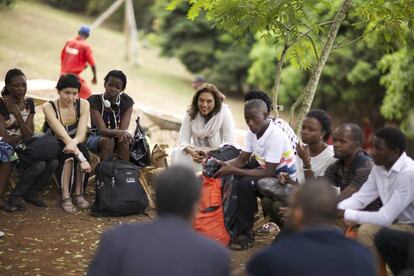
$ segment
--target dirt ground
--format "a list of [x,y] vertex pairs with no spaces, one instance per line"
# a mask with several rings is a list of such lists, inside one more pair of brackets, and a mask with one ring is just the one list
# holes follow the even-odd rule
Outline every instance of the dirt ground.
[[[59,196],[56,188],[52,187],[42,195],[49,208],[39,208],[27,203],[27,210],[23,212],[8,213],[2,210],[0,212],[0,229],[7,234],[0,241],[0,275],[81,275],[86,274],[88,265],[98,245],[100,235],[108,229],[124,223],[149,222],[151,219],[143,215],[115,218],[98,218],[90,216],[87,211],[80,212],[76,214],[69,214],[60,209],[58,202]],[[242,252],[231,252],[233,269],[243,269],[247,260],[256,252],[270,243],[270,238],[259,238],[252,249]],[[94,197],[93,187],[89,187],[86,198],[92,203]],[[149,211],[149,217],[155,218],[154,211]]]

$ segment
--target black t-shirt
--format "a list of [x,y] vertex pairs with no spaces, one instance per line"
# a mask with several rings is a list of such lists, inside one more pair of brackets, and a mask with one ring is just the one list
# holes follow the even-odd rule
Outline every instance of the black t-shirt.
[[[119,106],[115,104],[111,103],[111,108],[105,108],[103,104],[102,94],[91,95],[88,99],[91,109],[98,111],[101,115],[106,127],[109,129],[118,129],[122,120],[124,114],[134,103],[133,99],[123,92],[120,96],[120,101]],[[91,130],[93,133],[96,129],[96,124],[91,117]]]

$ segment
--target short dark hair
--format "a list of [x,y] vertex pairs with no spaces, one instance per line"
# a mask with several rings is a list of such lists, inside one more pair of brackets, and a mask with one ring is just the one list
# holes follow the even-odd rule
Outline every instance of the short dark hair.
[[157,213],[160,217],[165,216],[172,215],[187,219],[191,217],[194,205],[198,200],[200,196],[201,186],[201,182],[200,180],[191,169],[183,166],[171,166],[159,175],[155,180],[155,193]]
[[268,110],[266,103],[263,100],[259,99],[254,99],[247,101],[245,104],[244,110],[246,111],[247,110],[253,109],[255,108],[262,109],[267,112]]
[[356,124],[354,123],[346,123],[339,126],[338,129],[342,128],[349,129],[351,132],[352,138],[354,142],[357,142],[362,145],[363,141],[363,137],[364,137],[362,129]]
[[304,223],[308,225],[312,225],[324,223],[331,223],[335,220],[337,211],[337,198],[336,193],[333,187],[327,182],[323,180],[320,179],[316,180],[306,181],[305,184],[300,187],[296,194],[296,202],[303,211],[304,219]]
[[64,74],[66,75],[62,75],[59,79],[56,86],[57,90],[59,91],[66,88],[75,88],[79,91],[81,86],[80,82],[79,77],[73,74]]
[[259,99],[264,101],[266,104],[267,108],[267,112],[270,113],[273,109],[272,102],[270,98],[264,91],[258,90],[252,90],[245,94],[244,99],[245,102],[255,99]]
[[15,68],[8,70],[5,77],[5,85],[2,90],[1,93],[1,94],[3,97],[9,95],[10,95],[10,93],[7,89],[7,86],[11,83],[11,79],[16,76],[22,76],[26,77],[24,73],[19,69]]
[[327,141],[331,133],[331,122],[330,118],[326,112],[324,110],[320,109],[314,109],[307,113],[306,117],[315,119],[319,122],[322,127],[322,129],[325,133],[324,137],[323,138],[324,141]]
[[404,133],[399,129],[395,127],[383,127],[378,130],[375,134],[375,136],[382,139],[386,142],[387,146],[393,149],[399,149],[401,154],[405,151],[406,147],[406,139]]
[[122,91],[125,90],[127,83],[127,78],[125,74],[122,71],[118,70],[112,70],[107,73],[107,74],[104,78],[104,85],[108,82],[110,77],[112,77],[120,79],[123,83]]
[[213,109],[208,116],[210,118],[221,110],[222,104],[222,100],[220,96],[220,92],[217,87],[212,84],[206,83],[202,85],[196,90],[194,95],[192,101],[191,105],[188,111],[191,120],[194,120],[197,114],[198,110],[198,99],[201,93],[209,93],[213,96],[215,101],[215,105]]

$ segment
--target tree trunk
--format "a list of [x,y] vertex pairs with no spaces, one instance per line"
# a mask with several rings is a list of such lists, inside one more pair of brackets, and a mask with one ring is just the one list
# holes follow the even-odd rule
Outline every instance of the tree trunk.
[[306,88],[305,94],[301,108],[299,113],[295,130],[298,135],[301,130],[302,122],[304,117],[309,111],[313,101],[318,83],[320,79],[321,73],[329,56],[331,51],[339,29],[350,7],[351,0],[344,0],[341,5],[339,10],[336,15],[334,21],[331,26],[325,44],[322,49],[319,59],[312,72],[312,74],[308,83],[309,84]]
[[280,89],[280,81],[283,64],[285,60],[287,51],[289,47],[285,42],[281,56],[278,62],[277,62],[275,74],[275,78],[273,90],[273,97],[274,113],[276,117],[279,117],[278,106],[278,96]]

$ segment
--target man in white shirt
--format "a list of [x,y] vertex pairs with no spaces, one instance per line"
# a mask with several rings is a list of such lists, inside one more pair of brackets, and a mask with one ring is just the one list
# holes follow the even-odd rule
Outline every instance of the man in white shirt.
[[258,193],[256,187],[256,181],[263,178],[272,177],[276,177],[281,172],[288,173],[292,179],[296,179],[295,155],[289,141],[283,131],[274,124],[268,117],[267,107],[264,101],[257,99],[246,102],[244,111],[245,119],[250,131],[247,132],[246,139],[246,143],[240,155],[235,159],[225,162],[220,162],[222,166],[218,172],[212,177],[231,175],[236,176],[232,184],[237,186],[237,211],[231,231],[236,235],[229,247],[234,250],[244,250],[253,246],[254,240],[254,236],[252,232],[255,211],[257,210],[257,199]]
[[[374,254],[378,255],[374,245],[374,235],[384,226],[403,231],[414,233],[414,161],[405,154],[406,143],[404,134],[398,129],[386,127],[378,130],[374,137],[372,154],[374,163],[375,164],[368,178],[359,191],[353,194],[350,198],[346,199],[338,204],[339,216],[343,215],[344,219],[362,225],[359,227],[357,239],[371,249]],[[377,211],[360,211],[379,196],[384,205]]]

